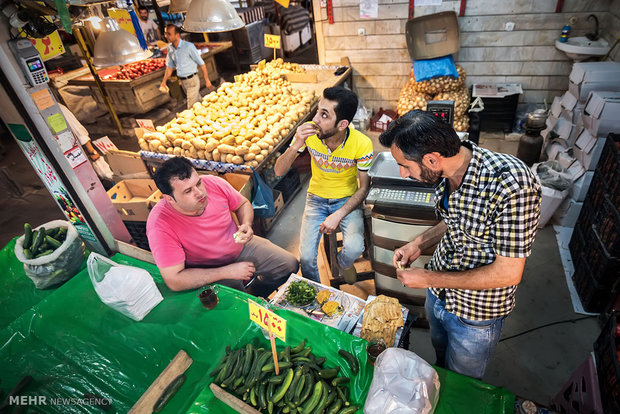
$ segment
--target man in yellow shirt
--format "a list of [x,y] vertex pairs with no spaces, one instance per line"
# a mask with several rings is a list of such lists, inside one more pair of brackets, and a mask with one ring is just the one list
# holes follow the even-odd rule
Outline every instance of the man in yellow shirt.
[[355,277],[354,261],[364,252],[364,225],[361,204],[367,194],[369,186],[368,170],[372,167],[373,149],[371,139],[351,127],[351,122],[357,110],[358,98],[353,92],[342,87],[333,87],[323,90],[323,98],[319,101],[317,113],[311,122],[305,123],[297,128],[294,139],[286,152],[279,157],[275,165],[275,175],[280,176],[285,174],[299,154],[307,148],[311,156],[312,174],[307,195],[300,237],[300,262],[303,277],[320,282],[317,261],[317,251],[321,235],[333,232],[340,224],[343,234],[343,247],[338,256],[338,264],[347,281],[351,281],[351,276]]

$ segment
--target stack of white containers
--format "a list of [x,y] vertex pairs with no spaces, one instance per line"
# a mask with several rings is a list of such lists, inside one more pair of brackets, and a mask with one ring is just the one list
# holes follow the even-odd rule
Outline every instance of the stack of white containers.
[[[554,99],[547,122],[547,128],[541,132],[546,141],[545,150],[550,160],[556,160],[569,171],[573,179],[573,185],[569,194],[555,212],[552,222],[567,227],[574,227],[581,209],[604,145],[606,135],[611,132],[620,132],[620,62],[579,62],[574,64],[569,79],[569,89],[561,96]],[[557,137],[551,140],[552,135]]]

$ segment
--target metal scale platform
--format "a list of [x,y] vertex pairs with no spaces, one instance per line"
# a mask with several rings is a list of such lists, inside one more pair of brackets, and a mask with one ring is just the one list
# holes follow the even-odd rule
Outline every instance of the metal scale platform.
[[[392,264],[392,259],[394,250],[404,245],[438,222],[435,210],[434,198],[435,194],[434,188],[400,176],[399,167],[390,152],[382,152],[377,155],[369,172],[371,179],[370,189],[365,203],[372,207],[371,222],[371,229],[372,255],[371,262],[375,275],[375,283],[377,294],[385,294],[399,299],[401,303],[408,305],[423,306],[425,299],[425,289],[415,289],[403,287],[402,283],[396,279],[396,271]],[[423,267],[430,259],[431,255],[422,255],[411,266]]]

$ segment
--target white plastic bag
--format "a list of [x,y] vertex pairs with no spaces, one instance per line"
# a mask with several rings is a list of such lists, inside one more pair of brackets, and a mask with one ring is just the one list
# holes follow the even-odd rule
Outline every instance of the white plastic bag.
[[102,178],[107,179],[113,181],[113,173],[108,163],[100,156],[96,161],[90,162],[97,175]]
[[93,252],[89,256],[87,262],[88,272],[96,292],[103,303],[136,321],[142,320],[163,298],[151,276],[146,270],[131,266],[121,265],[99,254]]
[[24,236],[23,235],[17,239],[14,250],[17,259],[24,264],[24,269],[26,274],[33,282],[38,289],[45,289],[59,286],[77,273],[83,261],[84,253],[84,245],[79,237],[77,232],[68,221],[58,220],[54,220],[37,227],[35,230],[42,228],[49,229],[60,227],[67,228],[67,232],[66,237],[62,244],[53,253],[37,258],[31,259],[27,259],[23,251]]
[[413,352],[399,348],[387,348],[387,349],[379,355],[375,363],[373,378],[364,407],[364,414],[432,414],[438,401],[440,384],[437,372],[425,361]]

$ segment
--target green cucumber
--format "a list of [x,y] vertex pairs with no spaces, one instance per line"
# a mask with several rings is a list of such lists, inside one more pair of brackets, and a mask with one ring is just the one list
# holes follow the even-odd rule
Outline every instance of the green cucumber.
[[268,403],[267,407],[268,411],[269,414],[273,414],[274,410],[274,403],[270,400]]
[[314,386],[313,392],[311,397],[305,403],[302,408],[302,414],[310,414],[318,404],[321,398],[323,391],[323,383],[319,380]]
[[340,410],[342,406],[343,405],[342,400],[338,399],[327,409],[326,414],[337,414]]
[[323,412],[326,405],[327,405],[328,391],[328,390],[325,383],[323,383],[323,391],[320,399],[313,412],[318,414]]
[[46,235],[45,239],[48,244],[49,245],[54,249],[55,249],[59,248],[62,244],[62,243],[52,237],[48,235]]
[[302,342],[295,347],[290,350],[291,355],[295,355],[295,354],[299,353],[304,350],[306,340],[304,339],[303,338]]
[[353,406],[346,407],[339,411],[338,414],[352,414],[356,412],[360,408],[356,405],[351,405]]
[[257,397],[256,387],[252,387],[250,394],[250,401],[253,406],[257,407],[258,404]]
[[295,393],[296,387],[301,377],[302,373],[301,367],[297,367],[291,384],[286,393],[286,396],[288,400],[292,401]]
[[24,234],[23,247],[24,249],[28,249],[31,245],[33,240],[33,234],[31,225],[29,223],[25,223],[24,226]]
[[345,395],[342,387],[338,386],[337,385],[336,389],[338,393],[340,398],[344,403],[344,405],[348,406],[349,404],[347,396]]
[[42,227],[40,230],[35,230],[33,233],[33,239],[32,243],[30,247],[30,250],[33,255],[36,255],[39,248],[45,236],[45,231]]
[[291,385],[294,374],[294,372],[292,368],[287,369],[287,373],[285,378],[280,386],[276,391],[273,396],[273,402],[276,403],[282,399],[290,386]]
[[156,402],[153,407],[152,411],[156,413],[162,410],[166,404],[169,400],[183,384],[185,382],[186,376],[183,374],[181,374],[170,383],[164,390],[162,394]]
[[[266,364],[261,368],[262,373],[263,372],[270,372],[275,370],[275,365],[274,361]],[[280,370],[288,369],[288,368],[292,367],[293,363],[284,361],[279,361],[278,365]]]
[[255,355],[255,351],[250,343],[246,344],[245,358],[242,371],[242,375],[245,377],[249,373],[251,366],[251,364]]
[[359,363],[356,357],[352,354],[347,351],[340,349],[338,352],[340,356],[342,356],[347,362],[353,374],[356,376],[359,371]]
[[350,378],[346,377],[337,377],[333,379],[331,383],[334,386],[336,386],[340,384],[345,384],[349,382],[350,382]]
[[24,256],[29,260],[34,258],[33,254],[32,253],[28,248],[24,248],[23,251]]
[[265,384],[260,384],[258,387],[257,394],[258,398],[258,402],[260,409],[262,409],[266,408],[267,402],[266,395],[267,389],[267,385]]
[[327,380],[334,378],[338,374],[340,367],[336,367],[334,368],[324,369],[319,371],[318,374],[320,378],[325,379],[329,379]]
[[35,258],[37,258],[45,256],[53,253],[54,251],[55,250],[48,249],[36,255]]

